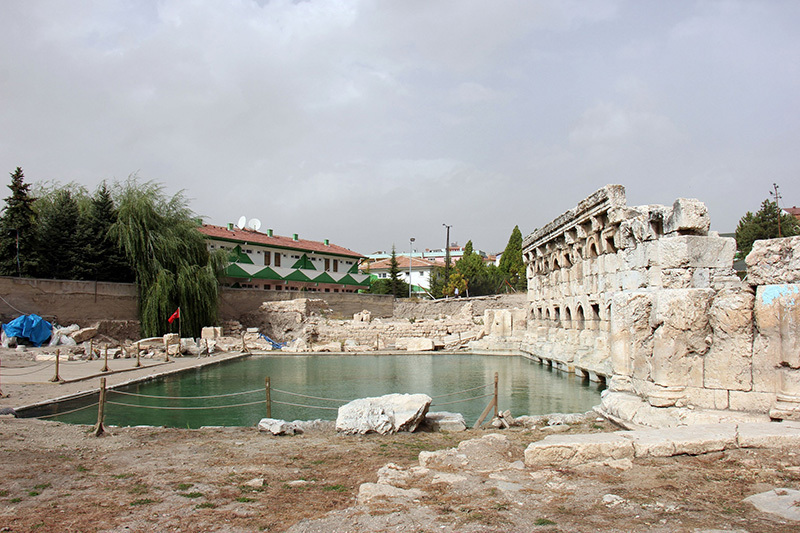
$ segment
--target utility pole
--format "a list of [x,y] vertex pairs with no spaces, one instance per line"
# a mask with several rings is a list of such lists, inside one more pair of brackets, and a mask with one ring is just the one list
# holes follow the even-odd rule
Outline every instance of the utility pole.
[[773,191],[770,191],[770,194],[774,197],[777,209],[778,223],[778,237],[780,238],[782,237],[781,222],[781,209],[779,204],[779,200],[783,197],[779,194],[777,183],[773,183]]
[[452,225],[443,224],[446,228],[446,235],[445,258],[445,286],[449,281],[450,256],[449,248],[450,240],[449,236]]
[[412,265],[413,245],[415,238],[413,237],[410,238],[409,263],[409,300],[412,296]]

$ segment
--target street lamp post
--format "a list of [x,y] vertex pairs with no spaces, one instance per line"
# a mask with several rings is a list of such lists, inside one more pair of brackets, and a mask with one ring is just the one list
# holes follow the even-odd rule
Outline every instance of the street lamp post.
[[411,237],[410,240],[409,266],[409,298],[411,298],[412,294],[412,280],[411,278],[412,272],[411,268],[412,264],[413,246],[413,242],[415,241],[415,238]]
[[445,284],[449,283],[449,267],[450,259],[449,246],[450,240],[449,236],[452,225],[443,224],[446,228],[446,235],[445,258]]

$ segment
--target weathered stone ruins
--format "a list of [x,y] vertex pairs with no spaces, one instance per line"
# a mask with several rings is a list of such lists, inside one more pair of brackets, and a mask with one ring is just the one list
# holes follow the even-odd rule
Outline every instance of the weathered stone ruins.
[[526,312],[487,310],[485,320],[486,338],[474,344],[477,349],[499,346],[518,350],[566,372],[574,372],[592,380],[607,380],[602,407],[606,414],[621,421],[660,426],[740,418],[800,419],[800,237],[757,242],[747,258],[747,274],[742,281],[732,269],[736,243],[711,231],[706,205],[695,199],[677,199],[673,205],[627,206],[623,186],[609,184],[524,239],[523,252],[528,278],[528,307]]

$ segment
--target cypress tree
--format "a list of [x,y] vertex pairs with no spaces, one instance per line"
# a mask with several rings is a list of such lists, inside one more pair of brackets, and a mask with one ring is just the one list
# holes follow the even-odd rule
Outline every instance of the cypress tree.
[[525,272],[525,268],[522,256],[522,235],[517,224],[513,229],[506,247],[502,254],[498,268],[508,282],[517,290],[524,289],[527,283]]
[[35,275],[36,263],[36,216],[33,206],[34,200],[30,195],[30,185],[25,183],[22,167],[18,167],[11,174],[11,184],[7,186],[11,191],[11,195],[5,199],[6,205],[0,218],[0,275],[11,276],[22,276],[26,277]]

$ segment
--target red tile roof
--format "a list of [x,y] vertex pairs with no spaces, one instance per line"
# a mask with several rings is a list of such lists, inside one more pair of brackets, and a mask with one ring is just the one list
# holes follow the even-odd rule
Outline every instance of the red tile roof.
[[359,258],[364,258],[361,254],[340,246],[332,244],[327,245],[323,242],[302,239],[294,240],[293,238],[276,235],[271,236],[251,229],[240,229],[236,226],[232,229],[214,225],[204,224],[197,229],[205,235],[212,238],[245,243],[294,249],[303,251],[333,254]]
[[[391,258],[384,259],[370,263],[369,268],[371,270],[389,270],[391,265]],[[437,265],[433,262],[425,259],[416,258],[412,258],[411,268],[430,268]],[[409,258],[406,256],[396,256],[398,267],[401,270],[409,268]]]
[[791,208],[784,208],[784,212],[785,211],[797,218],[800,219],[800,208],[799,208],[795,206]]

